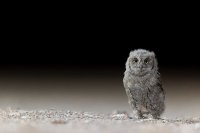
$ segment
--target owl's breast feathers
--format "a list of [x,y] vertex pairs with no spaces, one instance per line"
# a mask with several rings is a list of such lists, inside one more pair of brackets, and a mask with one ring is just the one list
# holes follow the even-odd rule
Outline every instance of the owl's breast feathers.
[[165,98],[165,92],[162,86],[161,82],[160,77],[152,77],[148,79],[140,81],[138,81],[138,79],[130,77],[129,78],[125,78],[124,81],[124,86],[126,90],[126,92],[129,97],[130,98],[139,99],[137,98],[141,99],[141,97],[147,97],[145,96],[150,95],[153,99],[153,96],[156,100],[159,97],[164,100]]

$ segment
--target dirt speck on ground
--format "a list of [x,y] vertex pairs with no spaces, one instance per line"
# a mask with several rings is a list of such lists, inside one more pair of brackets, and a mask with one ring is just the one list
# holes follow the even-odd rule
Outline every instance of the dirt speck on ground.
[[200,117],[190,118],[184,119],[178,118],[170,119],[164,118],[156,120],[154,119],[136,119],[130,114],[124,111],[115,111],[109,114],[101,114],[90,112],[78,112],[67,110],[58,110],[54,109],[40,110],[33,110],[29,111],[17,109],[8,109],[4,110],[0,110],[0,132],[14,132],[21,133],[25,132],[34,133],[41,133],[45,132],[52,133],[62,133],[66,132],[75,133],[118,133],[124,132],[127,133],[134,133],[132,132],[141,133],[178,133],[176,132],[183,133],[200,133]]

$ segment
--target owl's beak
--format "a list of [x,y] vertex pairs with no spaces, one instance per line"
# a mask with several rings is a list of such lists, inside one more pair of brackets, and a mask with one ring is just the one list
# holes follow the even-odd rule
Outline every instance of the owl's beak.
[[141,70],[144,68],[140,66],[139,69],[140,72],[144,70]]
[[140,72],[143,72],[144,71],[144,67],[142,66],[140,66],[139,69]]

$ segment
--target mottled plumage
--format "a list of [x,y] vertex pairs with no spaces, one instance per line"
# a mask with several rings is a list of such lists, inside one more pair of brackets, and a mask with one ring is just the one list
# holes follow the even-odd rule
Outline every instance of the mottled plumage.
[[164,104],[165,94],[160,80],[160,76],[158,71],[157,60],[156,60],[154,52],[146,51],[148,50],[139,49],[137,50],[131,51],[126,63],[126,70],[124,74],[124,78],[123,81],[127,96],[128,96],[128,100],[131,107],[139,119],[140,118],[149,118],[147,117],[159,118],[162,113],[163,113],[165,105]]

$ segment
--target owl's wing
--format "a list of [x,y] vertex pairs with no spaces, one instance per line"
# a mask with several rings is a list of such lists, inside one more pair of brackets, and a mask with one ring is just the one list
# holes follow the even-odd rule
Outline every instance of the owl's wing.
[[159,90],[159,91],[163,96],[164,100],[165,99],[165,95],[166,93],[163,87],[162,86],[160,79],[158,83],[157,82],[157,86]]

